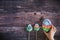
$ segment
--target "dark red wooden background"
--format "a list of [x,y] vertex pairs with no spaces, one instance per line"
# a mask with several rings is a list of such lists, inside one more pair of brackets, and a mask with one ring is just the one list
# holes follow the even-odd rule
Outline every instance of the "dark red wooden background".
[[[26,27],[25,26],[26,26],[26,24],[29,24],[29,23],[34,24],[35,22],[39,20],[40,17],[42,16],[44,16],[45,18],[49,18],[52,21],[53,25],[59,30],[57,32],[55,38],[57,39],[57,38],[59,38],[59,33],[60,33],[60,3],[59,3],[60,1],[54,0],[52,1],[52,0],[0,0],[0,34],[2,34],[0,35],[1,38],[0,39],[2,38],[2,40],[5,40],[6,39],[6,40],[27,40],[27,33],[25,29]],[[44,38],[45,36],[43,35],[43,32],[40,31],[38,32],[38,40],[45,40]],[[34,31],[31,32],[31,40],[35,40],[35,32]],[[33,14],[36,13],[36,15]],[[44,36],[44,37],[43,37]],[[58,37],[57,37],[58,36]]]

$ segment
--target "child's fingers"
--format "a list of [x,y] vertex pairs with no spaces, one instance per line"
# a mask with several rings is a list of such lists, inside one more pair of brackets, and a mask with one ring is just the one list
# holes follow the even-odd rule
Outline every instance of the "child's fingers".
[[54,28],[54,32],[58,31],[57,30],[55,26]]
[[52,31],[56,32],[57,30],[55,26],[52,26],[51,32]]

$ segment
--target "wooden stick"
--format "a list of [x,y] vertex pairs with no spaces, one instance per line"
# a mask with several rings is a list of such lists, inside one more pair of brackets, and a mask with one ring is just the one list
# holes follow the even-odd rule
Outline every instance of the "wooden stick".
[[28,40],[30,40],[30,32],[28,32]]
[[36,32],[36,40],[37,40],[37,30]]

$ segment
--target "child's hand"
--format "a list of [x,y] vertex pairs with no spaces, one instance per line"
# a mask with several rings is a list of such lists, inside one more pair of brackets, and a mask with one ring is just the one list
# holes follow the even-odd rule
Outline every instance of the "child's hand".
[[56,31],[58,30],[52,25],[52,27],[50,31],[51,32],[45,33],[47,32],[44,32],[46,36],[47,36],[49,40],[54,40],[54,36]]

